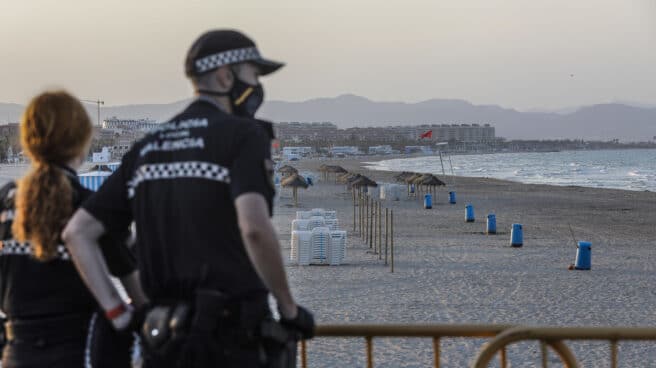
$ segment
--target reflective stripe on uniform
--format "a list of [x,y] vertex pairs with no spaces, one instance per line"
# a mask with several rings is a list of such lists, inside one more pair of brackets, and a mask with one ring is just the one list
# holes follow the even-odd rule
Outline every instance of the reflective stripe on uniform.
[[208,162],[196,161],[187,161],[185,162],[177,162],[150,164],[146,164],[139,166],[136,170],[132,179],[127,182],[128,198],[134,197],[137,187],[142,183],[146,181],[170,179],[191,178],[207,179],[224,183],[230,183],[230,177],[228,169],[220,165]]
[[[19,242],[13,239],[6,240],[2,240],[2,247],[0,251],[0,255],[25,255],[30,256],[34,253],[33,246],[28,242]],[[61,260],[70,261],[70,255],[64,245],[60,244],[57,247],[57,258]]]

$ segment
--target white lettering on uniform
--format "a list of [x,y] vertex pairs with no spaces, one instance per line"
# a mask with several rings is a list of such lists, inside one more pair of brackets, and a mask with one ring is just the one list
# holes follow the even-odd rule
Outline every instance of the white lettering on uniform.
[[208,120],[205,118],[201,119],[190,119],[165,123],[158,126],[151,131],[156,132],[160,132],[176,130],[182,130],[194,128],[200,128],[208,126]]
[[198,138],[187,138],[176,140],[167,140],[159,142],[151,142],[147,144],[142,148],[140,152],[140,156],[144,156],[150,152],[157,151],[171,151],[191,149],[201,149],[205,147],[204,140],[201,136]]

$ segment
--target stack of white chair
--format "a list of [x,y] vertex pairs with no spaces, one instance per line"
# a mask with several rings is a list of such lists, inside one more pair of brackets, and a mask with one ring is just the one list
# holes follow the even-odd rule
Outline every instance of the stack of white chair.
[[332,210],[333,211],[324,211],[323,216],[326,219],[337,219],[337,215],[336,211]]
[[327,227],[331,230],[339,230],[339,221],[336,219],[325,219],[324,222],[326,227]]
[[296,219],[308,219],[312,217],[312,212],[310,211],[296,211]]
[[291,248],[290,257],[293,262],[300,265],[310,265],[312,261],[313,256],[312,247],[312,231],[292,231],[291,244]]
[[308,227],[310,220],[306,219],[294,219],[296,220],[292,220],[292,231],[305,231],[309,230]]
[[326,227],[326,223],[324,218],[321,216],[313,216],[307,221],[309,221],[308,226],[308,230],[313,230],[314,228],[321,227]]
[[319,216],[323,217],[326,211],[324,209],[320,208],[315,208],[310,211],[312,214],[312,216]]
[[328,263],[331,265],[339,265],[343,263],[346,255],[346,231],[337,230],[339,231],[330,231],[330,246],[328,254]]
[[339,227],[336,211],[315,208],[309,211],[296,211],[296,219],[292,221],[292,229],[290,258],[293,263],[301,265],[320,264],[339,265],[344,262],[346,250],[346,231],[341,231]]
[[311,264],[324,264],[328,262],[327,255],[328,249],[330,245],[330,229],[326,227],[317,227],[312,230],[312,259]]

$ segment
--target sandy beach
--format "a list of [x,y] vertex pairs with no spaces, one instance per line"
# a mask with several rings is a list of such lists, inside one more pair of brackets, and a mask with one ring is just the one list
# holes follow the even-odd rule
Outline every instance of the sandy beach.
[[[402,196],[400,200],[383,203],[395,213],[395,273],[391,272],[353,231],[353,210],[350,192],[342,185],[320,181],[308,189],[299,191],[299,208],[293,207],[290,189],[284,189],[276,203],[274,221],[287,261],[290,248],[290,224],[297,210],[320,208],[337,210],[342,228],[348,231],[347,265],[333,267],[288,265],[287,269],[295,298],[314,312],[319,324],[378,323],[478,323],[573,326],[656,326],[656,193],[646,192],[523,184],[483,178],[448,177],[445,181],[457,192],[458,204],[448,205],[447,187],[440,188],[432,210],[424,210],[420,200]],[[376,367],[425,367],[432,365],[432,347],[429,339],[374,339],[374,361]],[[363,339],[318,339],[308,344],[310,367],[365,367]],[[446,339],[441,342],[443,367],[466,367],[485,340]],[[624,342],[619,347],[620,367],[656,367],[656,344]],[[365,170],[363,163],[376,160],[369,157],[364,160],[347,159],[326,161],[310,160],[291,163],[303,172],[317,172],[321,163],[338,164],[349,170],[367,175],[379,182],[392,182],[394,173]],[[606,342],[570,343],[583,367],[608,367],[609,348]],[[523,343],[511,346],[508,355],[512,367],[533,367],[539,365],[539,344]],[[567,266],[574,262],[576,250],[568,225],[572,227],[576,239],[592,242],[592,271],[568,271]],[[522,223],[524,227],[524,247],[517,249],[508,246],[511,223]],[[27,169],[27,165],[3,165],[0,169],[0,184],[20,176]],[[486,214],[496,213],[498,235],[484,235]],[[468,202],[475,206],[475,223],[464,222],[464,207]],[[556,356],[550,356],[550,366],[558,366]]]
[[[391,273],[352,230],[353,222],[351,195],[343,185],[323,182],[299,192],[299,209],[324,208],[337,210],[343,229],[349,230],[347,264],[339,267],[288,266],[290,281],[298,301],[315,311],[319,323],[483,323],[572,326],[656,326],[656,266],[656,193],[602,189],[523,184],[492,179],[458,177],[445,179],[457,192],[458,204],[448,205],[448,189],[441,187],[431,210],[425,210],[418,198],[384,203],[395,212],[395,273]],[[375,339],[374,358],[377,367],[427,367],[433,362],[430,340],[410,339]],[[364,366],[364,341],[360,339],[320,339],[309,344],[309,361],[312,367]],[[470,363],[484,340],[449,339],[442,342],[442,364],[446,367],[464,367]],[[656,367],[656,345],[647,343],[623,342],[619,347],[620,367]],[[349,170],[367,175],[379,182],[392,182],[394,173],[366,170],[361,160],[346,159],[326,161],[310,160],[291,163],[303,172],[316,172],[321,163],[338,164]],[[583,367],[608,367],[609,348],[607,342],[583,342],[570,344]],[[274,220],[287,258],[290,246],[290,224],[297,209],[291,206],[291,189],[283,189]],[[513,367],[539,366],[539,346],[536,342],[511,346],[508,356]],[[575,261],[576,249],[568,225],[572,227],[576,239],[592,242],[592,271],[568,271],[567,266]],[[524,247],[517,249],[509,247],[511,223],[523,223]],[[486,214],[496,213],[499,235],[484,235]],[[475,207],[476,223],[464,222],[464,207],[468,202]]]

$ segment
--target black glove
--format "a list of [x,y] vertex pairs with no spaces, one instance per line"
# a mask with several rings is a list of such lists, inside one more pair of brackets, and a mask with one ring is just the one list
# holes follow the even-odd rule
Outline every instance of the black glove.
[[146,315],[150,309],[150,304],[145,304],[141,306],[134,308],[131,320],[127,327],[122,331],[130,332],[134,332],[140,334],[143,326]]
[[292,319],[288,319],[281,316],[280,323],[287,328],[294,330],[300,333],[301,340],[310,339],[314,337],[315,329],[315,324],[313,314],[308,310],[301,306],[297,306],[297,316]]

